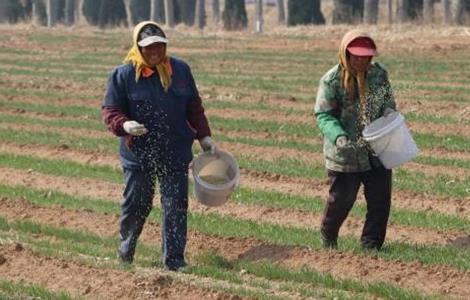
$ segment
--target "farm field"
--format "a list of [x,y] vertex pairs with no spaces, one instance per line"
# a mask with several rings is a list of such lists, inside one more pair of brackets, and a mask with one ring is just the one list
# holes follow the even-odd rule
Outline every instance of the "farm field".
[[[328,188],[322,154],[322,139],[312,114],[318,80],[336,61],[339,40],[350,27],[326,26],[275,30],[263,35],[248,33],[204,33],[183,29],[169,31],[169,54],[182,58],[190,64],[204,103],[215,140],[221,148],[233,153],[241,166],[241,186],[225,206],[208,208],[198,204],[191,192],[187,254],[190,267],[182,273],[166,272],[160,263],[160,214],[158,197],[140,240],[133,266],[121,266],[117,260],[119,205],[123,184],[118,155],[118,139],[107,132],[100,119],[100,108],[108,73],[121,62],[130,46],[131,34],[127,29],[101,30],[89,27],[45,29],[22,25],[13,26],[1,25],[0,30],[0,299],[470,299],[470,50],[470,30],[460,27],[366,27],[378,43],[379,61],[387,66],[399,109],[404,115],[421,152],[415,160],[394,171],[392,211],[386,242],[382,251],[363,252],[359,240],[366,208],[361,195],[341,230],[338,251],[325,250],[321,246],[319,225]],[[201,151],[195,142],[194,153]]]

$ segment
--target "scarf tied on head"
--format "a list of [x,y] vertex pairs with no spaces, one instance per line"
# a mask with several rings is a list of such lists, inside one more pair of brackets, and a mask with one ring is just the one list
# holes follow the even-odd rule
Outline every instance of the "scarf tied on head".
[[364,37],[369,38],[373,43],[373,39],[365,32],[358,30],[351,30],[345,34],[341,42],[338,55],[341,73],[341,86],[345,89],[347,94],[350,99],[354,99],[357,94],[359,97],[359,103],[361,123],[366,124],[368,119],[367,112],[367,102],[368,86],[366,76],[366,72],[355,72],[351,67],[348,60],[348,54],[347,47],[352,41],[360,37]]
[[[151,76],[155,71],[148,64],[145,60],[140,51],[139,47],[137,43],[139,34],[141,30],[145,25],[149,24],[153,24],[158,27],[159,27],[157,23],[149,21],[144,21],[136,25],[133,32],[133,46],[129,51],[125,59],[124,58],[124,63],[132,63],[134,67],[136,72],[135,77],[137,82],[141,76],[146,77]],[[169,57],[165,53],[165,56],[161,63],[156,66],[156,70],[160,78],[161,83],[166,93],[171,84],[172,80],[172,69]]]

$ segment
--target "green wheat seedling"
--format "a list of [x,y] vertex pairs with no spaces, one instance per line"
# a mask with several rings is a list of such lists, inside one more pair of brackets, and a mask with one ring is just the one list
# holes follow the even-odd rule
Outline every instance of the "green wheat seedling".
[[[212,259],[207,259],[207,255],[202,254],[195,257],[196,265],[190,267],[186,272],[236,283],[241,283],[251,285],[251,281],[243,280],[239,271],[244,270],[253,275],[270,280],[288,282],[291,289],[302,291],[295,285],[308,283],[312,285],[314,291],[319,287],[334,290],[342,290],[359,294],[369,293],[389,299],[395,299],[399,296],[403,299],[421,299],[425,297],[414,291],[379,282],[375,283],[363,284],[358,281],[337,279],[328,274],[324,274],[305,268],[298,270],[289,270],[280,266],[275,266],[268,262],[255,262],[239,261],[229,262],[217,255],[212,255]],[[16,221],[8,226],[19,233],[31,245],[33,249],[46,256],[64,258],[75,260],[79,257],[78,262],[82,263],[86,261],[83,257],[91,257],[86,249],[93,248],[95,260],[98,256],[106,259],[113,248],[114,239],[99,237],[94,234],[28,222]],[[139,245],[143,248],[141,252],[142,261],[145,262],[155,257],[149,254],[151,247],[147,245]],[[44,239],[40,240],[28,238],[31,234],[38,234],[38,233],[55,238],[49,241]],[[102,268],[112,268],[113,264],[102,264],[90,261],[91,266]],[[267,285],[260,285],[255,282],[255,287],[271,287]],[[134,264],[139,265],[142,264],[138,259]],[[410,294],[414,298],[409,298]]]
[[78,300],[82,298],[72,297],[69,293],[65,291],[53,292],[46,289],[38,285],[21,283],[4,280],[0,280],[0,299],[9,299],[13,300],[30,299],[58,300]]
[[[84,95],[75,93],[76,94],[71,94],[66,92],[60,91],[52,91],[48,90],[44,91],[33,88],[24,88],[20,89],[16,88],[12,88],[0,87],[0,90],[3,97],[1,99],[3,103],[13,102],[11,101],[5,101],[5,97],[16,97],[21,96],[28,99],[25,101],[18,101],[21,103],[36,103],[30,99],[33,98],[38,98],[46,100],[49,104],[36,104],[37,107],[42,106],[48,107],[52,107],[54,103],[57,103],[64,107],[64,101],[77,100],[84,100],[95,101],[103,95],[97,96],[99,95],[93,96],[88,94],[88,93]],[[42,110],[46,110],[43,107]],[[25,107],[22,108],[25,109]]]
[[[285,246],[299,246],[317,249],[322,249],[321,240],[319,231],[311,229],[287,227],[282,225],[262,223],[246,220],[242,220],[229,216],[222,216],[215,213],[189,213],[189,226],[195,230],[204,234],[217,236],[221,237],[256,238],[274,245]],[[470,251],[449,246],[435,246],[415,245],[399,242],[389,242],[383,251],[377,254],[384,259],[399,259],[405,261],[419,261],[426,264],[446,264],[464,270],[470,269]],[[353,249],[353,252],[359,255],[365,255],[359,246],[355,237],[348,235],[340,238],[346,249]],[[158,224],[160,219],[160,208],[154,208],[151,213],[151,219]],[[35,204],[39,205],[43,205],[44,192],[42,192],[38,198],[37,192],[36,197],[32,198]],[[76,198],[77,202],[82,204],[82,209],[93,210],[93,207],[88,207],[91,200],[85,200],[81,202]],[[18,228],[27,227],[30,231],[34,231],[22,223]],[[40,233],[45,234],[44,230],[36,229],[38,234]],[[117,204],[113,211],[107,212],[116,214]],[[59,204],[65,207],[69,201]],[[84,239],[78,233],[76,239]],[[29,192],[29,196],[34,195],[35,193]],[[49,198],[56,197],[53,193]],[[45,199],[45,203],[52,201]],[[106,206],[100,206],[105,210]]]
[[[441,175],[432,176],[421,174],[420,172],[398,169],[394,178],[394,183],[397,188],[405,190],[423,193],[430,193],[442,196],[449,196],[459,198],[466,198],[470,192],[468,188],[470,178],[457,178]],[[246,155],[238,154],[237,159],[239,164],[242,168],[275,174],[292,176],[304,178],[319,179],[325,178],[324,170],[321,163],[306,163],[303,161],[291,158],[278,160],[275,165],[271,162]],[[67,167],[68,162],[35,158],[31,156],[24,156],[4,153],[0,153],[0,165],[26,169],[35,169],[40,170],[45,173],[54,172],[59,175],[70,174],[69,176],[79,176],[79,174],[93,174],[93,171],[86,171],[90,166],[81,165],[77,163],[70,163],[75,166]],[[104,169],[98,173],[103,174],[103,178],[110,178]],[[64,166],[61,170],[53,167],[53,165]],[[113,178],[119,177],[114,171]],[[94,149],[104,149],[98,146]],[[2,130],[0,130],[0,138],[2,135]],[[92,139],[97,142],[99,139]]]
[[[54,227],[37,224],[37,227],[43,228],[45,232],[50,234],[51,239],[45,238],[36,238],[27,230],[25,226],[19,227],[15,237],[17,242],[28,245],[34,252],[44,256],[67,261],[72,261],[79,264],[95,268],[104,269],[118,269],[122,271],[133,271],[135,267],[140,269],[145,268],[162,268],[161,264],[155,262],[160,254],[149,246],[142,243],[138,246],[138,251],[137,258],[134,262],[133,266],[117,265],[114,259],[109,256],[115,249],[109,246],[109,242],[101,244],[95,244],[85,240],[81,240],[79,244],[73,243],[66,237],[75,235],[71,230],[69,235],[53,235],[58,230]],[[210,283],[203,279],[201,283],[196,285],[218,291],[223,291],[238,295],[242,295],[259,299],[272,299],[269,295],[272,290],[274,290],[269,282],[262,278],[253,278],[252,276],[248,279],[242,277],[239,273],[229,272],[223,269],[198,264],[190,267],[185,270],[186,274],[202,275],[207,278],[217,279],[220,282]],[[319,287],[313,286],[309,293],[314,293]],[[4,234],[0,231],[0,237],[8,237],[11,233]],[[291,289],[297,289],[295,282],[289,285]],[[16,223],[12,223],[11,229],[15,228]],[[93,255],[90,255],[90,248],[94,251]],[[274,299],[285,299],[276,296]],[[103,240],[109,240],[109,238],[100,238]],[[225,282],[232,284],[232,286],[223,283]],[[264,284],[260,284],[259,281],[264,281]]]

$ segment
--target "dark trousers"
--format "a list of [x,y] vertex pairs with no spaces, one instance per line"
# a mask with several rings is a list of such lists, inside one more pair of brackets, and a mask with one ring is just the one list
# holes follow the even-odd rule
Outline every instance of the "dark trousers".
[[364,194],[367,205],[367,211],[365,223],[362,230],[361,241],[363,247],[380,249],[384,242],[385,238],[391,203],[392,175],[392,171],[379,167],[366,172],[345,173],[328,170],[328,175],[330,183],[329,193],[322,221],[321,228],[322,237],[326,243],[335,244],[337,239],[340,228],[346,218],[354,203],[361,183],[364,185]]
[[167,266],[171,268],[177,268],[185,265],[184,254],[187,236],[188,183],[188,174],[186,169],[176,172],[166,172],[165,175],[159,175],[155,172],[147,172],[140,170],[128,169],[124,169],[125,185],[125,189],[123,194],[124,198],[121,204],[120,233],[120,237],[121,243],[119,249],[120,255],[132,261],[135,251],[137,240],[142,231],[145,222],[152,208],[152,203],[155,191],[155,187],[156,179],[158,179],[161,197],[162,221],[162,262]]

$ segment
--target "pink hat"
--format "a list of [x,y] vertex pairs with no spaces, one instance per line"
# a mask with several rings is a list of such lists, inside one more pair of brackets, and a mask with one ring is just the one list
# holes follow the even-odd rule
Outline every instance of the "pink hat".
[[378,54],[376,50],[376,47],[372,39],[371,39],[367,37],[358,37],[352,41],[348,44],[347,49],[352,55],[359,56],[375,56]]

